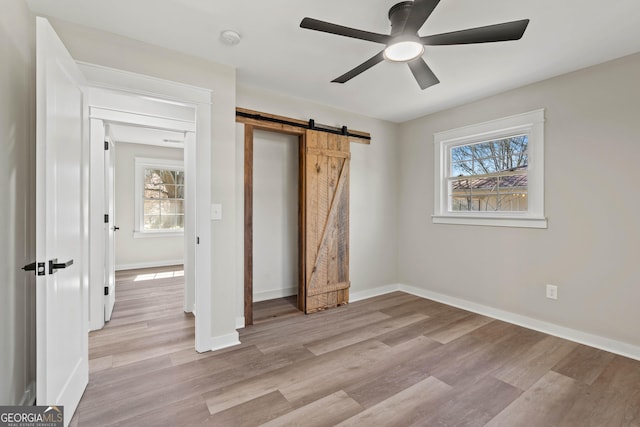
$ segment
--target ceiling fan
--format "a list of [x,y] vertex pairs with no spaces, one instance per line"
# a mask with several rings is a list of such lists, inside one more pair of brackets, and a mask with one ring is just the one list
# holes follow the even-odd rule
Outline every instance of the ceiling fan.
[[422,57],[425,46],[472,44],[518,40],[522,37],[529,22],[527,19],[445,33],[426,36],[419,36],[418,32],[438,4],[440,0],[417,0],[400,2],[391,7],[388,14],[391,25],[391,31],[389,35],[370,32],[343,26],[307,17],[301,21],[299,27],[382,44],[386,47],[374,56],[331,82],[344,83],[384,60],[407,63],[421,89],[425,89],[440,82]]

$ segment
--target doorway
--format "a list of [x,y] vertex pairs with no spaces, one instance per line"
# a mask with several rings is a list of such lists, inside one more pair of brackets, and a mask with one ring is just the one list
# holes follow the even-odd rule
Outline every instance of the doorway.
[[[298,137],[292,135],[256,130],[254,134],[253,169],[253,304],[284,298],[282,308],[287,312],[298,306],[297,302],[299,273],[299,219],[298,215],[299,203],[299,160]],[[277,317],[279,313],[275,304],[270,317]]]
[[254,135],[258,130],[290,135],[297,139],[298,165],[298,291],[297,308],[307,314],[347,304],[349,299],[349,212],[350,138],[356,138],[370,140],[370,136],[362,132],[352,133],[344,126],[340,129],[315,126],[314,120],[305,121],[236,108],[236,121],[244,125],[244,230],[244,248],[242,258],[244,262],[244,326],[253,325],[254,269],[254,166],[255,152]]
[[[105,272],[106,283],[114,286],[106,291],[105,320],[110,320],[115,300],[115,281],[116,271],[120,276],[126,271],[172,266],[179,266],[180,271],[185,261],[185,195],[186,191],[184,155],[185,132],[179,132],[122,124],[106,123],[106,138],[109,144],[104,156],[113,166],[108,168],[105,160],[106,205],[109,209],[109,222],[105,223],[106,233]],[[188,307],[188,302],[184,301],[183,308]]]
[[[182,121],[180,115],[175,113],[173,119],[154,117],[150,121],[150,111],[159,114],[163,106],[147,98],[145,107],[138,106],[139,113],[128,113],[116,114],[111,110],[95,107],[91,107],[91,148],[99,147],[104,160],[93,162],[96,167],[102,167],[104,175],[98,177],[98,170],[92,171],[98,182],[102,178],[103,186],[96,185],[97,194],[93,197],[97,209],[104,208],[103,236],[95,236],[96,248],[104,250],[93,254],[95,268],[92,274],[98,281],[102,275],[105,284],[104,293],[94,292],[90,294],[92,310],[90,316],[93,330],[102,328],[105,321],[109,321],[115,300],[115,270],[150,267],[173,264],[184,264],[185,272],[184,312],[194,312],[195,284],[193,251],[183,236],[192,235],[195,224],[193,210],[195,194],[186,184],[186,177],[194,173],[193,166],[183,160],[186,152],[193,151],[196,139],[194,124]],[[193,116],[193,109],[186,108],[182,115],[188,117],[189,109]],[[115,164],[116,172],[108,164]],[[98,248],[102,240],[105,248]],[[147,189],[147,177],[151,186]],[[102,265],[98,258],[102,253]],[[119,187],[119,191],[108,191]],[[109,93],[101,95],[108,98]]]
[[[105,228],[104,219],[104,143],[107,127],[123,126],[139,132],[178,132],[183,140],[185,179],[190,185],[185,186],[184,276],[185,286],[183,310],[189,313],[199,313],[195,319],[195,350],[201,352],[211,350],[211,307],[209,303],[211,294],[210,284],[211,241],[208,237],[212,231],[209,217],[211,201],[211,171],[210,166],[211,144],[211,95],[210,91],[89,64],[81,63],[79,67],[89,79],[87,93],[88,114],[90,122],[89,148],[90,152],[90,265],[90,330],[98,330],[104,326]],[[174,136],[161,138],[165,145],[177,145]],[[148,138],[137,138],[143,139],[129,142],[146,143]]]

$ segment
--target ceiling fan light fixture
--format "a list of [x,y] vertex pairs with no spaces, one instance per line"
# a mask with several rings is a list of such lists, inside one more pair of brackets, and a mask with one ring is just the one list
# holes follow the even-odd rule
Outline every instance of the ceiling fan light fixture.
[[384,58],[389,61],[394,62],[408,62],[422,56],[424,53],[424,45],[419,42],[410,40],[396,42],[389,45],[384,49]]

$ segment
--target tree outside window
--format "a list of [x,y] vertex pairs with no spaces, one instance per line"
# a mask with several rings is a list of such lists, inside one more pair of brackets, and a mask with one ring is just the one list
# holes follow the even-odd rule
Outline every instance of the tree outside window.
[[156,237],[160,235],[177,234],[183,234],[185,218],[185,183],[184,162],[179,160],[143,158],[135,157],[135,211],[136,221],[134,237]]
[[150,230],[161,230],[184,231],[184,172],[181,170],[176,170],[149,168],[144,168],[144,215],[143,228],[145,231]]
[[527,171],[528,163],[528,135],[516,135],[510,137],[466,145],[452,146],[450,155],[451,161],[449,183],[450,202],[452,211],[528,211],[528,189]]

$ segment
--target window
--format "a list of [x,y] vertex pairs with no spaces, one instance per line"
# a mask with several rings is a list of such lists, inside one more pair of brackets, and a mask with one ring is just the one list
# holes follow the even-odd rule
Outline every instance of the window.
[[448,224],[487,225],[538,228],[546,228],[547,224],[544,214],[544,138],[544,109],[440,133],[434,134],[435,152],[435,193],[433,222]]
[[169,234],[175,234],[182,235],[184,231],[184,167],[182,161],[136,158],[135,162],[136,178],[136,226],[135,237],[162,236]]

